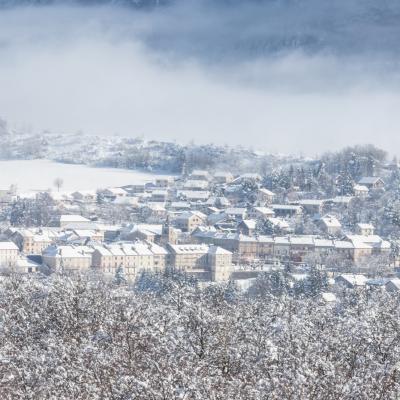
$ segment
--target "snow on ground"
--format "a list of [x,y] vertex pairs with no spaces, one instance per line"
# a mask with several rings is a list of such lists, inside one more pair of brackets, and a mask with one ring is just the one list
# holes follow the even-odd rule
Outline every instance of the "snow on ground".
[[60,191],[67,192],[78,190],[94,190],[102,188],[144,183],[155,180],[156,174],[148,173],[139,171],[110,168],[94,168],[83,165],[62,164],[46,160],[14,160],[10,161],[0,161],[0,189],[8,189],[12,184],[17,185],[19,195],[48,189],[57,190],[54,185],[55,178],[61,178],[64,182]]

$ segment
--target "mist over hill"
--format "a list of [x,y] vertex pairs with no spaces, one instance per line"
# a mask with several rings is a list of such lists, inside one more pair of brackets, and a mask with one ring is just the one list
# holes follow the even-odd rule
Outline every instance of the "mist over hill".
[[[222,59],[227,56],[257,57],[299,50],[312,54],[319,53],[354,56],[361,54],[389,54],[397,58],[400,47],[398,39],[400,32],[400,2],[392,0],[377,2],[370,0],[339,0],[335,2],[312,0],[115,0],[0,0],[0,6],[11,8],[26,6],[57,6],[90,7],[108,6],[115,9],[124,7],[132,12],[139,12],[145,10],[152,13],[148,18],[154,18],[155,25],[141,26],[141,32],[146,40],[146,44],[162,49],[171,49],[204,57],[212,57]],[[134,25],[137,15],[132,14],[128,16]]]
[[36,130],[48,129],[64,132],[82,131],[102,135],[122,134],[169,140],[245,144],[271,151],[289,151],[309,154],[356,143],[371,142],[392,151],[400,142],[398,131],[400,120],[397,110],[399,106],[400,5],[397,1],[339,0],[334,2],[311,0],[193,0],[9,1],[0,1],[0,115],[17,125]]

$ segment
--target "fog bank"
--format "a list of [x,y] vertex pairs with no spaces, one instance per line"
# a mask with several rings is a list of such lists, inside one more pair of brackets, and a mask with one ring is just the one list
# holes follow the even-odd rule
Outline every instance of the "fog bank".
[[144,11],[118,6],[76,6],[14,7],[0,11],[0,115],[16,125],[31,125],[34,130],[49,129],[68,133],[81,130],[89,134],[142,136],[168,140],[243,144],[270,151],[315,153],[350,144],[371,142],[393,152],[400,143],[399,89],[397,49],[397,9],[395,3],[386,2],[386,15],[381,10],[374,16],[360,14],[357,5],[364,2],[338,3],[337,18],[346,15],[354,22],[337,26],[335,18],[324,18],[324,9],[307,7],[301,15],[291,2],[249,2],[246,6],[232,2],[217,3],[190,1]]

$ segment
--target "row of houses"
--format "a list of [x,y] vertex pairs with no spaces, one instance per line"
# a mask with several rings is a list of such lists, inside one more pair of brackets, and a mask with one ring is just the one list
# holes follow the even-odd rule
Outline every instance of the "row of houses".
[[[274,202],[276,194],[261,185],[262,178],[257,174],[244,174],[235,178],[229,173],[217,173],[212,176],[206,171],[194,171],[187,177],[182,177],[178,179],[169,176],[156,178],[154,182],[127,185],[120,187],[109,188],[97,191],[86,190],[76,191],[69,194],[63,193],[52,193],[58,200],[88,204],[92,204],[101,199],[111,202],[134,205],[152,203],[169,203],[169,206],[181,201],[192,203],[199,203],[208,204],[209,200],[214,201],[211,189],[212,184],[219,185],[224,188],[224,194],[221,206],[228,207],[242,198],[242,183],[248,181],[256,183],[259,187],[256,192],[258,205],[268,205]],[[307,212],[322,212],[322,208],[327,204],[351,201],[352,196],[339,196],[332,199],[309,199],[293,201],[287,206],[300,205]],[[364,177],[354,188],[355,197],[366,198],[371,190],[383,189],[384,183],[380,177]],[[283,213],[295,213],[299,210],[289,208],[285,212],[282,208]]]
[[165,248],[153,242],[146,241],[103,243],[88,245],[62,245],[54,244],[42,250],[40,260],[36,256],[36,262],[22,254],[16,244],[10,241],[0,242],[0,267],[27,273],[32,272],[37,272],[41,266],[46,266],[52,271],[60,271],[64,273],[77,273],[87,271],[91,269],[101,272],[107,277],[114,277],[118,271],[122,271],[128,280],[133,281],[141,271],[161,271],[170,266],[182,270],[203,280],[218,281],[227,281],[230,277],[232,265],[232,253],[222,248],[212,245],[182,244],[178,245],[168,244]]
[[384,240],[376,235],[348,235],[342,240],[326,239],[308,235],[266,236],[262,235],[254,236],[248,236],[238,233],[221,233],[212,229],[202,228],[198,228],[193,232],[192,237],[196,242],[216,245],[235,253],[240,261],[246,261],[250,262],[257,259],[264,259],[278,261],[286,261],[288,260],[299,263],[303,263],[308,255],[313,254],[319,255],[323,259],[334,254],[340,259],[346,259],[357,265],[360,265],[373,255],[389,255],[391,250],[391,246],[389,242]]

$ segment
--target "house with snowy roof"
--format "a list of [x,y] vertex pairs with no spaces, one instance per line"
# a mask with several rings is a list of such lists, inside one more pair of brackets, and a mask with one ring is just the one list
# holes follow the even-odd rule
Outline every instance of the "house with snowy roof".
[[188,273],[196,276],[202,280],[223,281],[229,280],[232,266],[232,252],[217,246],[210,246],[203,244],[190,244],[174,245],[168,244],[168,250],[170,254],[170,263],[176,268],[183,270]]
[[234,180],[234,176],[229,172],[215,172],[213,176],[213,181],[218,184],[227,184],[233,181]]
[[259,207],[253,207],[248,213],[250,218],[257,219],[262,219],[266,220],[267,219],[275,216],[275,213],[273,209],[269,207],[261,206]]
[[191,205],[189,202],[185,201],[174,201],[170,203],[168,209],[172,211],[187,211],[191,209]]
[[356,233],[360,235],[365,236],[374,235],[374,227],[372,224],[368,223],[358,223],[356,226]]
[[257,201],[263,204],[270,204],[274,201],[275,195],[275,193],[265,188],[259,188],[257,192]]
[[358,183],[360,185],[366,186],[369,190],[373,189],[377,190],[380,189],[384,189],[385,184],[381,177],[364,177],[360,179]]
[[254,183],[258,183],[262,181],[262,176],[257,173],[244,173],[232,181],[231,184],[235,184]]
[[62,245],[63,246],[52,245],[43,251],[42,255],[43,263],[44,264],[54,271],[69,272],[79,272],[88,270],[92,264],[92,250],[86,246]]
[[156,189],[151,192],[151,196],[149,199],[149,201],[153,202],[157,202],[162,203],[166,202],[169,196],[169,191],[166,189]]
[[0,203],[4,203],[6,204],[11,202],[16,197],[16,193],[15,193],[9,189],[0,189]]
[[344,274],[337,276],[335,279],[335,283],[338,285],[346,287],[351,289],[359,287],[365,287],[368,280],[369,279],[365,276],[361,274]]
[[222,209],[226,208],[231,207],[231,203],[226,197],[220,196],[218,197],[211,197],[207,200],[206,205],[208,206],[212,206],[217,208]]
[[209,183],[207,180],[191,179],[189,180],[187,180],[183,185],[183,189],[186,190],[194,190],[203,191],[208,189],[209,187]]
[[211,177],[207,170],[193,170],[189,177],[190,177],[190,180],[196,180],[207,181],[211,179]]
[[289,217],[298,216],[302,214],[303,210],[303,208],[299,205],[279,204],[273,204],[270,206],[276,216],[285,217]]
[[247,214],[247,209],[243,207],[229,207],[224,210],[224,213],[228,216],[235,219],[236,221],[240,221],[246,218]]
[[68,214],[66,215],[61,215],[59,221],[59,226],[62,228],[66,228],[70,227],[77,228],[77,229],[81,228],[85,229],[91,222],[90,220],[80,215],[74,214]]
[[319,223],[322,228],[328,235],[335,236],[339,235],[341,231],[342,226],[338,219],[334,216],[328,214],[326,215],[320,219]]
[[171,176],[159,176],[161,177],[157,177],[155,181],[156,187],[163,188],[167,188],[173,185],[174,181],[174,178]]
[[243,219],[238,225],[237,229],[239,232],[249,236],[251,236],[255,233],[257,224],[256,220],[250,219]]
[[26,274],[39,272],[41,268],[41,264],[38,263],[24,256],[20,256],[17,260],[14,267],[13,266],[13,271],[20,274]]
[[383,239],[378,235],[346,235],[346,239],[352,242],[356,247],[357,243],[362,248],[362,243],[371,247],[371,254],[389,254],[391,246],[389,241]]
[[160,224],[132,224],[134,225],[129,225],[122,230],[120,235],[121,239],[130,241],[141,240],[145,240],[151,242],[156,242],[160,240],[162,234],[162,230],[163,226]]
[[74,201],[81,203],[87,204],[94,203],[96,202],[97,196],[96,192],[91,190],[79,190],[81,191],[76,191],[71,194],[71,198],[72,197]]
[[133,242],[120,242],[100,245],[93,248],[92,261],[93,267],[101,272],[110,278],[114,277],[119,269],[129,281],[134,280],[139,272],[147,270],[160,271],[166,267],[168,260],[168,251],[163,247],[155,243],[144,241],[137,241]]
[[296,204],[300,205],[306,213],[310,214],[311,216],[316,215],[320,215],[324,212],[324,207],[327,201],[326,199],[304,199],[296,202]]
[[369,191],[368,187],[364,185],[356,184],[353,188],[355,197],[364,198],[368,197]]
[[188,190],[178,190],[176,194],[176,200],[185,200],[191,202],[205,202],[209,199],[210,195],[209,191]]
[[232,253],[227,250],[217,246],[210,246],[208,252],[208,266],[211,271],[211,280],[215,282],[219,282],[228,281],[230,278],[232,270]]
[[124,189],[121,187],[116,187],[114,188],[108,188],[102,191],[102,195],[107,199],[112,201],[113,200],[118,197],[124,197],[128,195],[128,192]]
[[293,230],[290,225],[285,219],[278,217],[271,217],[267,218],[267,220],[270,224],[271,222],[272,227],[283,234],[293,232]]
[[335,294],[331,292],[321,292],[317,297],[318,301],[325,304],[332,304],[337,302],[337,298]]
[[203,213],[199,211],[184,211],[179,215],[175,218],[174,222],[175,226],[185,232],[191,232],[197,227],[201,225],[205,225],[207,221],[207,216]]

